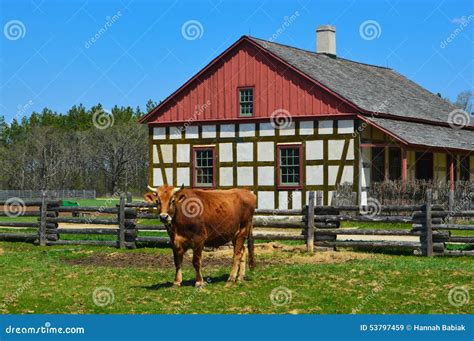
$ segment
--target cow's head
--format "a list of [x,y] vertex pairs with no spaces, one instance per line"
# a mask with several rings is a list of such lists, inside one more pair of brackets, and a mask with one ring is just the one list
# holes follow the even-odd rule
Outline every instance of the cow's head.
[[184,188],[184,185],[180,188],[176,188],[172,186],[165,185],[158,188],[154,188],[150,186],[147,187],[151,192],[147,192],[144,196],[145,201],[150,202],[155,204],[158,209],[160,218],[161,221],[166,224],[171,224],[173,218],[176,212],[176,194]]

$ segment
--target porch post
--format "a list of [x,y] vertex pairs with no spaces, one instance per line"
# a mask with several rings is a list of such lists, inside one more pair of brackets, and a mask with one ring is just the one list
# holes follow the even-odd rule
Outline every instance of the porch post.
[[403,192],[407,191],[406,190],[407,176],[407,152],[406,148],[402,147],[401,148],[401,159],[402,157],[401,168],[402,166],[401,172],[402,184]]
[[454,166],[454,161],[455,155],[449,154],[449,175],[450,187],[450,191],[454,191],[455,186],[454,181],[455,183]]

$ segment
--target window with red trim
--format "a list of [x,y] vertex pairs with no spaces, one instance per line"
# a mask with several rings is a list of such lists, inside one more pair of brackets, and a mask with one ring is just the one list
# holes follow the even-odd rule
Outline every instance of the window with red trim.
[[215,147],[193,147],[193,185],[196,187],[214,187],[215,183]]
[[297,188],[301,187],[302,179],[302,145],[277,145],[278,153],[278,186],[282,188]]

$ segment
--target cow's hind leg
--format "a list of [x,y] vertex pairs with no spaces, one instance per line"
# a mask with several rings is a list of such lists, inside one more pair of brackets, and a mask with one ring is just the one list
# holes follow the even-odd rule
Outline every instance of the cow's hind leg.
[[243,281],[245,277],[246,267],[246,250],[244,244],[242,247],[242,251],[239,265],[238,278],[239,281]]
[[244,234],[240,233],[239,234],[235,239],[234,246],[234,248],[233,263],[229,278],[228,277],[228,282],[235,282],[237,277],[237,273],[239,269],[239,265],[243,254],[244,249],[243,249],[245,237]]
[[193,265],[195,269],[196,273],[196,281],[195,286],[199,288],[204,286],[204,282],[203,277],[201,272],[202,256],[202,252],[203,248],[204,247],[200,246],[193,249]]
[[173,248],[173,252],[175,267],[176,271],[175,275],[174,286],[181,286],[182,280],[182,272],[181,268],[183,259],[184,251],[183,253],[181,249],[178,249],[180,250]]

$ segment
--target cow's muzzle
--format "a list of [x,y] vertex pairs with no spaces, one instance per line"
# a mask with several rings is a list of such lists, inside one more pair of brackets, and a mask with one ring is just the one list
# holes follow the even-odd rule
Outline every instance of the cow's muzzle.
[[162,223],[166,224],[170,224],[172,219],[171,218],[169,214],[165,213],[161,213],[160,215],[160,219]]

